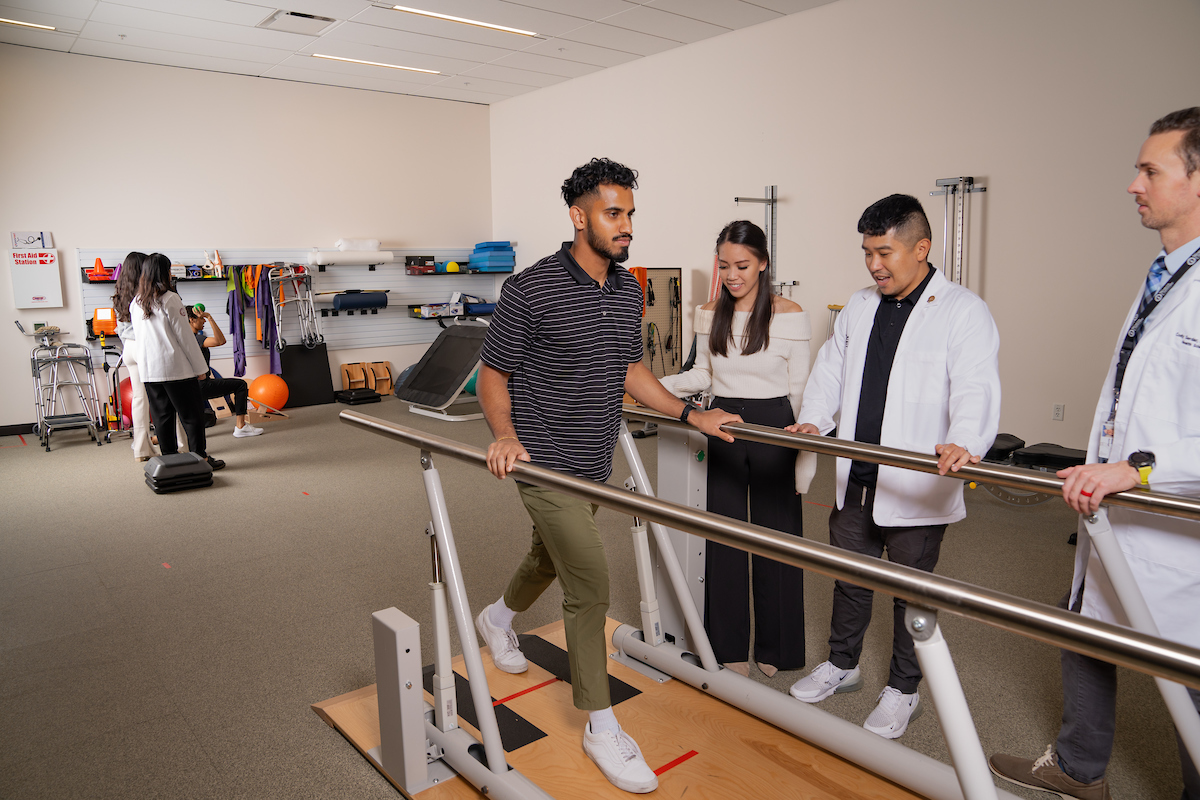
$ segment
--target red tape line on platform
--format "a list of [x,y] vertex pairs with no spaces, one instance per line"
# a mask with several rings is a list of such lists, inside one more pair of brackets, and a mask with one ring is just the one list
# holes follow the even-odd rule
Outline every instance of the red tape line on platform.
[[654,771],[654,775],[658,776],[690,759],[698,754],[697,751],[692,750]]
[[559,678],[556,677],[535,686],[526,689],[504,698],[494,701],[492,706],[498,706],[521,696],[532,692],[559,681]]

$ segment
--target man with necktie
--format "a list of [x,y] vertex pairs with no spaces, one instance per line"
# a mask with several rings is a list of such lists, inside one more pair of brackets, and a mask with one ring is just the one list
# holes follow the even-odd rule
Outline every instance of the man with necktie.
[[[1140,486],[1173,494],[1200,496],[1200,301],[1200,175],[1200,106],[1169,113],[1154,123],[1136,161],[1137,176],[1127,191],[1135,197],[1143,226],[1160,232],[1162,247],[1126,319],[1097,406],[1085,465],[1062,470],[1064,501],[1083,516],[1094,515],[1106,495]],[[996,753],[989,761],[993,772],[1011,782],[1073,798],[1107,800],[1110,796],[1105,773],[1112,750],[1115,725],[1116,667],[1066,650],[1062,652],[1063,720],[1058,739],[1036,761]],[[1196,522],[1109,506],[1108,519],[1163,638],[1200,648],[1200,526]],[[1125,625],[1127,621],[1081,522],[1072,589],[1059,605],[1093,618]],[[1184,800],[1200,800],[1200,774],[1180,740]],[[1200,692],[1188,689],[1192,701],[1200,710]]]

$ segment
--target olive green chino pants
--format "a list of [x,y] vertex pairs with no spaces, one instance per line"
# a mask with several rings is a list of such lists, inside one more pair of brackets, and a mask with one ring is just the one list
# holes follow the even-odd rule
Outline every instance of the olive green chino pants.
[[513,576],[504,595],[504,603],[515,612],[527,610],[557,577],[563,593],[563,616],[575,707],[584,710],[600,710],[610,706],[605,635],[605,619],[609,604],[609,576],[605,552],[594,517],[599,506],[545,488],[517,483],[521,498],[534,524],[531,549]]

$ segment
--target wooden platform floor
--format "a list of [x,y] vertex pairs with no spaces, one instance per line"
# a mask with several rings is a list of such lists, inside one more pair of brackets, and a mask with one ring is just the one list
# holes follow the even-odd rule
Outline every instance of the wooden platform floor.
[[[660,684],[610,659],[609,673],[643,692],[617,705],[615,711],[623,727],[637,740],[650,767],[659,773],[659,786],[653,797],[724,800],[747,797],[767,799],[911,800],[917,795],[676,680]],[[572,705],[571,687],[532,662],[527,673],[511,675],[495,669],[485,648],[483,661],[491,695],[506,705],[549,735],[506,755],[510,763],[555,798],[630,798],[628,794],[609,784],[582,750],[582,733],[588,715]],[[313,705],[313,709],[363,753],[380,744],[376,690],[374,685]],[[418,800],[481,800],[482,796],[467,782],[458,777],[417,794]],[[530,632],[565,650],[564,626],[558,622]],[[619,623],[609,619],[606,634],[612,652],[611,636]],[[455,672],[466,675],[461,656],[454,660]],[[478,732],[461,720],[462,727],[478,738]]]

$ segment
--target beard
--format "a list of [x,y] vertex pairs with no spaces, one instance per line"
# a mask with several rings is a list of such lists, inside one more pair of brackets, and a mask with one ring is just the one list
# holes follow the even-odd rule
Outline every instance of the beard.
[[628,246],[617,245],[614,241],[602,239],[589,224],[586,231],[588,244],[592,249],[617,263],[621,263],[629,259],[629,250]]

